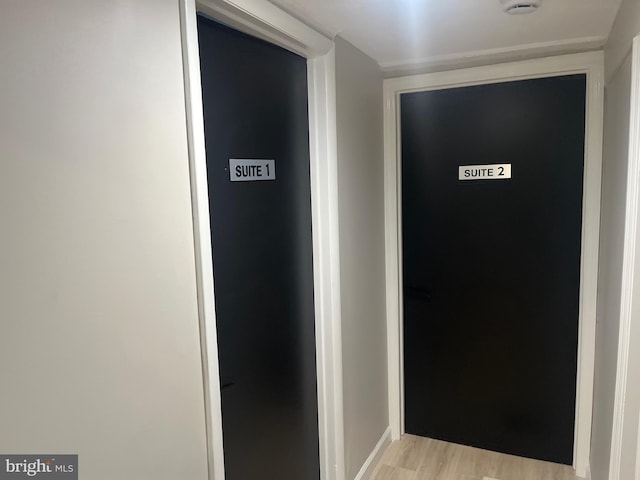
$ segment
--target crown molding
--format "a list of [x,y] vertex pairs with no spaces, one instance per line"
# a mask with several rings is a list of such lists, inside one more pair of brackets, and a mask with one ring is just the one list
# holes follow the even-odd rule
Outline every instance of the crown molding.
[[462,68],[537,58],[543,56],[550,56],[598,50],[603,48],[607,40],[607,36],[594,36],[573,39],[544,42],[481,50],[404,60],[384,62],[378,64],[386,77],[401,76],[418,73],[426,73],[455,68]]

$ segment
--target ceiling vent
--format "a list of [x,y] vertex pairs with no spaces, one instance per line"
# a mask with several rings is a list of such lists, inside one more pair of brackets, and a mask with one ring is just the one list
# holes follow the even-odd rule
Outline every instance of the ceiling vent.
[[500,0],[503,8],[503,11],[511,15],[524,14],[531,13],[537,10],[540,6],[541,0]]

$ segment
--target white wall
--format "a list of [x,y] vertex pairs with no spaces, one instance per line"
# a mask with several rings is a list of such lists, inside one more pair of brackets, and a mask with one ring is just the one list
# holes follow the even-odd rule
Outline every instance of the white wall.
[[178,4],[176,0],[2,0],[0,19],[0,381],[0,453],[79,453],[80,477],[93,480],[205,479],[207,474],[204,409],[195,282]]
[[340,241],[344,401],[346,479],[352,480],[376,445],[388,426],[385,295],[382,103],[382,77],[376,62],[339,37],[335,46],[336,58],[337,131],[339,195],[340,210],[339,215]]
[[621,139],[628,146],[626,207],[624,253],[622,273],[622,290],[620,312],[620,332],[618,344],[618,366],[616,380],[616,387],[609,480],[640,478],[638,451],[638,440],[640,412],[640,347],[640,225],[638,221],[640,216],[640,157],[638,147],[640,140],[640,50],[640,37],[636,37],[631,51],[631,69],[618,71],[630,78],[630,116],[627,122],[629,126],[627,140]]
[[[601,237],[596,358],[596,375],[594,389],[594,412],[592,429],[591,470],[593,480],[626,480],[634,477],[637,436],[638,410],[640,406],[640,391],[635,380],[619,377],[622,356],[632,360],[640,351],[640,336],[634,341],[632,335],[638,336],[637,325],[627,332],[621,323],[624,313],[624,295],[623,270],[628,262],[625,251],[625,235],[630,227],[628,214],[630,161],[629,157],[631,97],[633,73],[631,53],[633,39],[640,31],[640,3],[636,0],[623,0],[621,4],[605,50],[606,83],[605,88],[605,132],[603,168]],[[625,397],[616,396],[617,381],[627,386]],[[619,347],[631,338],[629,356]],[[632,367],[628,373],[636,376]]]
[[592,429],[591,468],[593,480],[599,480],[608,478],[610,456],[618,346],[624,238],[629,127],[631,71],[631,62],[629,57],[605,88],[605,125],[602,193],[601,230],[599,269],[598,310],[596,341],[596,364],[594,391],[594,409]]
[[640,2],[637,0],[622,0],[605,48],[605,77],[609,80],[627,56],[631,47],[633,39],[640,31]]
[[628,146],[627,169],[625,233],[621,299],[616,384],[616,392],[613,421],[609,480],[640,478],[638,451],[638,440],[640,413],[640,348],[640,235],[639,227],[640,207],[640,157],[638,148],[640,138],[640,37],[636,37],[631,52],[631,66],[629,70],[621,69],[620,73],[630,77],[630,112],[628,136],[625,142]]

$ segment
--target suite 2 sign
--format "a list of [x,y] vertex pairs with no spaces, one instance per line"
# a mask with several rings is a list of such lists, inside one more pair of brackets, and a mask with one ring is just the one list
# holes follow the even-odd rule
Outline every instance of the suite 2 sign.
[[459,180],[463,181],[472,180],[492,180],[511,179],[511,164],[492,164],[490,165],[473,165],[459,166]]

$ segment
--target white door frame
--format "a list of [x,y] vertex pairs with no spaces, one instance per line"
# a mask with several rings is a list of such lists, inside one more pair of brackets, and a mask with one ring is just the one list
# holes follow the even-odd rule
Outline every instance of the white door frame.
[[308,73],[311,201],[312,207],[313,251],[320,466],[322,480],[344,480],[344,440],[339,258],[335,82],[335,64],[333,42],[272,4],[265,0],[178,0],[180,9],[192,203],[198,302],[200,324],[209,472],[209,480],[225,480],[215,311],[204,127],[196,13],[201,12],[238,30],[266,40],[307,58]]
[[548,58],[389,79],[384,81],[385,204],[385,249],[386,257],[389,387],[389,412],[393,439],[398,439],[404,432],[404,400],[402,312],[402,245],[400,220],[401,216],[401,161],[399,135],[399,97],[401,93],[453,88],[474,85],[583,73],[587,74],[585,157],[583,192],[582,241],[576,411],[574,452],[574,467],[578,476],[585,477],[588,467],[591,430],[595,341],[601,178],[603,119],[603,52],[582,53]]

